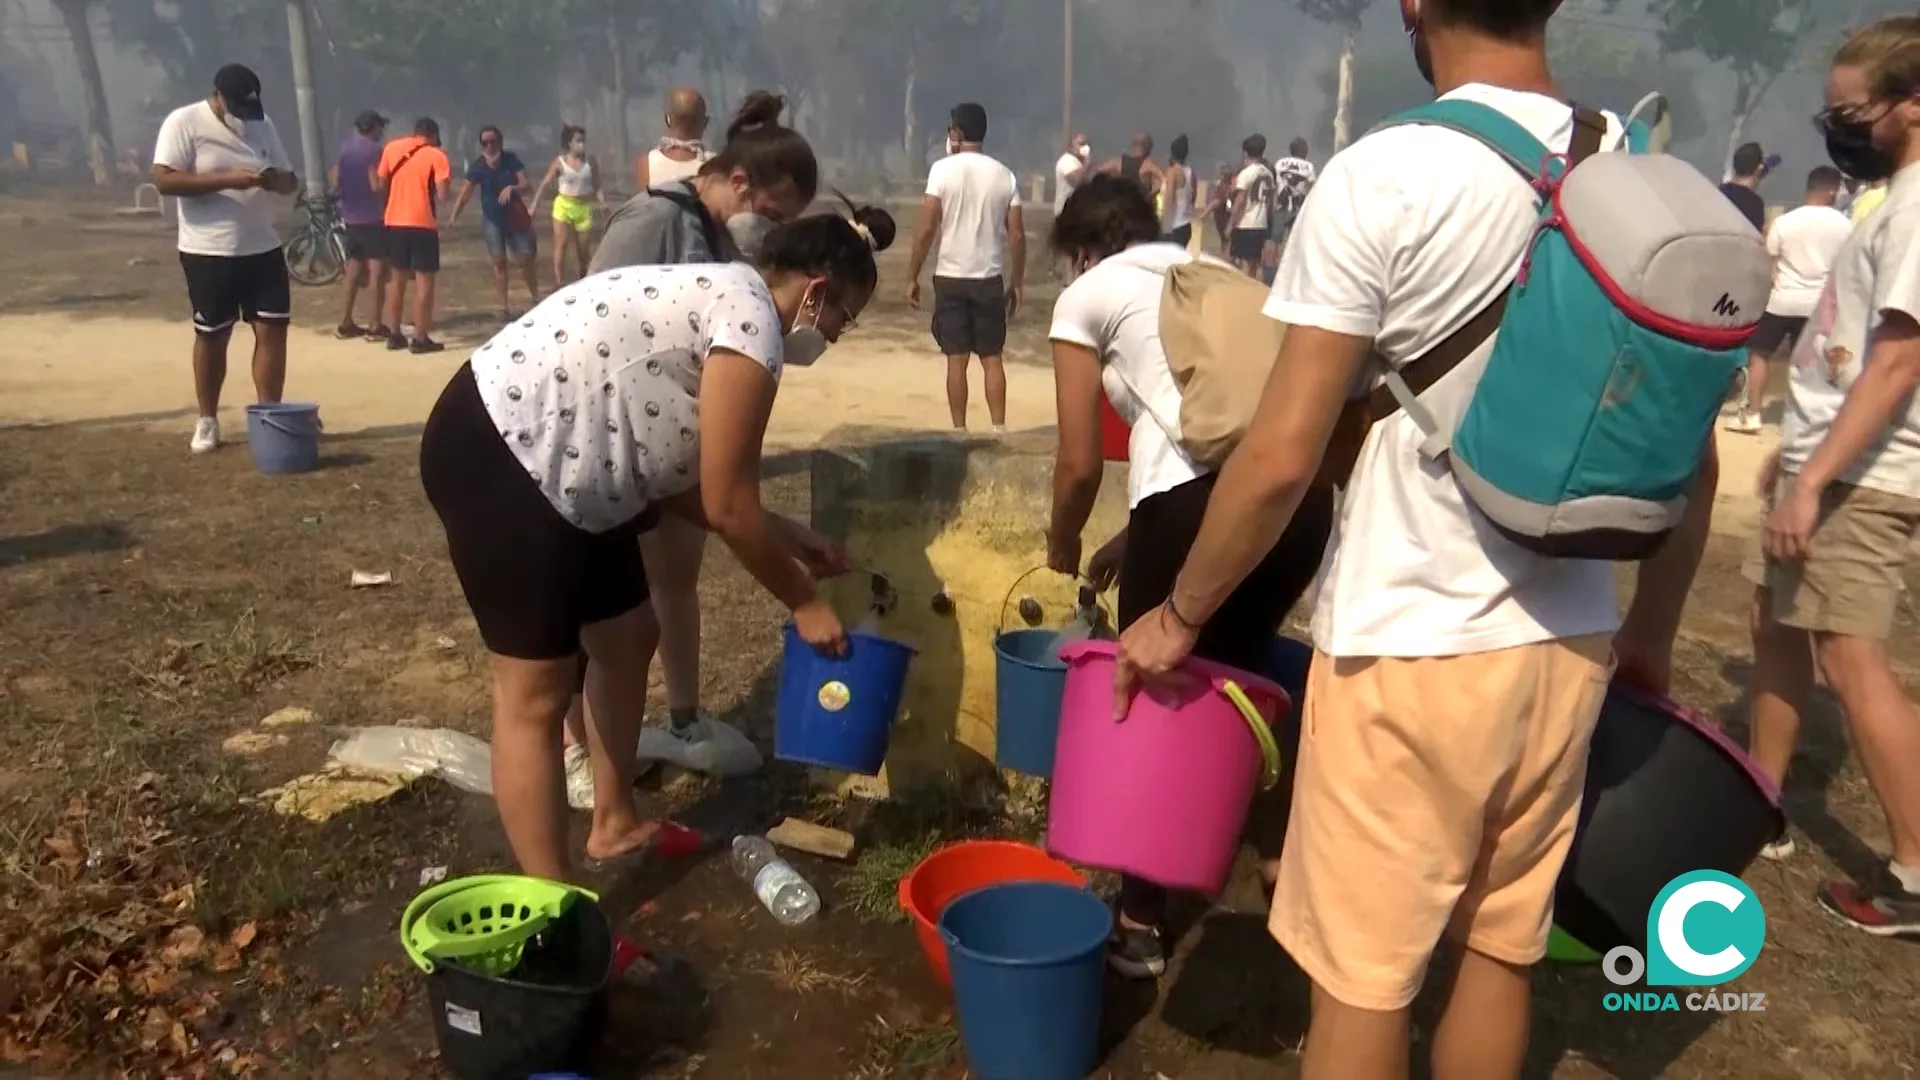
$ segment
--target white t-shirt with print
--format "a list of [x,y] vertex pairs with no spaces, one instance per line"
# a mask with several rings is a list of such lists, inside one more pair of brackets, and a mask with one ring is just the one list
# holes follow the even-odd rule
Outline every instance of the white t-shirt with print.
[[1766,247],[1776,263],[1773,284],[1766,311],[1779,316],[1804,318],[1811,315],[1823,290],[1834,260],[1853,231],[1852,222],[1845,214],[1831,206],[1802,206],[1779,216],[1767,232]]
[[1159,315],[1167,268],[1189,262],[1195,257],[1177,245],[1159,242],[1140,245],[1100,261],[1061,292],[1054,311],[1049,338],[1094,349],[1102,364],[1102,385],[1116,412],[1131,425],[1128,483],[1129,507],[1201,476],[1202,472],[1174,442],[1179,433],[1181,396],[1161,343]]
[[653,502],[690,490],[698,483],[700,435],[698,397],[699,375],[711,350],[732,350],[763,364],[777,383],[782,369],[782,330],[779,316],[760,274],[743,264],[684,264],[619,268],[581,279],[553,294],[474,352],[470,362],[484,403],[511,450],[559,513],[578,527],[597,534],[629,522]]
[[[1836,258],[1825,290],[1794,352],[1787,410],[1782,427],[1781,461],[1784,468],[1797,472],[1828,434],[1850,388],[1859,377],[1870,353],[1874,334],[1891,310],[1920,321],[1920,167],[1909,166],[1895,177],[1882,204],[1858,224]],[[1916,395],[1883,435],[1839,479],[1855,485],[1911,498],[1920,498],[1920,395]]]
[[[1537,223],[1535,194],[1507,161],[1468,136],[1434,126],[1397,126],[1366,135],[1327,164],[1291,234],[1265,312],[1283,322],[1369,339],[1390,362],[1401,363],[1426,353],[1482,310],[1513,281],[1523,248]],[[1526,551],[1500,535],[1466,500],[1452,475],[1421,458],[1421,430],[1401,411],[1374,426],[1363,445],[1321,568],[1312,628],[1316,647],[1337,657],[1420,657],[1471,654],[1618,629],[1618,610],[1611,564],[1546,557]],[[1552,150],[1565,152],[1573,130],[1569,106],[1553,98],[1472,84],[1445,95],[1493,106],[1521,124]],[[1608,145],[1617,137],[1619,121],[1610,115]]]
[[1237,175],[1234,184],[1236,199],[1246,200],[1246,208],[1234,228],[1241,230],[1265,230],[1269,223],[1269,208],[1275,193],[1276,178],[1271,170],[1262,162],[1248,163]]
[[1053,210],[1057,215],[1078,185],[1071,178],[1074,173],[1085,168],[1086,164],[1076,153],[1066,152],[1057,160],[1054,169],[1054,191]]
[[1287,156],[1274,161],[1273,170],[1277,179],[1277,202],[1284,206],[1290,202],[1296,211],[1315,181],[1316,169],[1312,162],[1302,158]]
[[939,248],[934,270],[935,277],[978,280],[1001,277],[1006,260],[1008,208],[1021,205],[1013,172],[997,160],[978,151],[961,151],[933,163],[929,173],[925,194],[939,199],[941,206]]
[[[270,117],[255,121],[218,117],[208,102],[203,101],[171,111],[161,125],[152,164],[184,173],[205,174],[233,168],[257,172],[270,167],[290,172],[294,168]],[[272,251],[282,244],[275,226],[276,196],[262,188],[227,190],[177,199],[178,250],[184,254],[239,257]]]

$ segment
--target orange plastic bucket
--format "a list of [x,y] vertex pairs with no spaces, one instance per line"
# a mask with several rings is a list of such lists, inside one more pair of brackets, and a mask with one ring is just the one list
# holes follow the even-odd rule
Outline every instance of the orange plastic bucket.
[[1037,881],[1085,886],[1085,877],[1068,864],[1031,845],[1010,841],[987,840],[956,843],[932,853],[899,881],[898,902],[914,923],[916,934],[933,973],[943,986],[952,987],[947,948],[936,926],[948,902],[983,887],[1010,882]]

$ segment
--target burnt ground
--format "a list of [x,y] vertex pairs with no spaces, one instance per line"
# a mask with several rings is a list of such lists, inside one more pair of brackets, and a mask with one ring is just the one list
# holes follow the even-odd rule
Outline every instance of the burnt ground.
[[[0,431],[0,987],[0,1060],[23,1076],[416,1076],[436,1073],[423,984],[394,939],[399,913],[429,866],[470,874],[511,865],[489,802],[430,780],[319,825],[273,813],[251,797],[317,766],[345,728],[419,722],[486,735],[485,661],[418,487],[413,433],[328,437],[321,471],[292,479],[255,476],[244,454],[189,460],[173,432],[87,423]],[[822,918],[796,931],[775,925],[717,855],[597,884],[621,926],[673,958],[663,985],[619,990],[602,1077],[962,1077],[950,1002],[928,975],[910,930],[892,910],[893,881],[932,836],[1032,831],[988,805],[849,806],[809,795],[798,772],[776,765],[758,778],[722,785],[669,770],[643,781],[645,805],[725,836],[795,811],[860,833],[864,854],[852,868],[797,859],[828,903]],[[1819,914],[1810,896],[1821,879],[1871,866],[1885,831],[1829,699],[1812,715],[1788,798],[1803,853],[1749,871],[1771,923],[1768,948],[1735,988],[1769,994],[1765,1015],[1610,1014],[1600,1004],[1608,985],[1592,969],[1540,970],[1531,1075],[1561,1078],[1905,1078],[1920,1055],[1920,950],[1855,934]],[[1111,985],[1102,1076],[1204,1080],[1293,1076],[1306,1017],[1306,981],[1268,938],[1245,866],[1220,906],[1185,911],[1176,966],[1157,989]],[[45,202],[0,202],[0,310],[178,316],[180,300],[167,233],[140,226],[78,232]],[[718,548],[707,565],[707,699],[767,747],[780,612]],[[1717,537],[1691,598],[1675,695],[1741,729],[1749,662],[1742,538]],[[223,751],[222,742],[286,705],[312,709],[318,720],[251,756]],[[452,310],[490,311],[476,238],[447,274]],[[807,512],[806,476],[791,457],[772,463],[767,499],[786,512]],[[1910,686],[1920,685],[1920,640],[1909,617],[1894,642]],[[909,315],[886,298],[866,320],[906,334]],[[392,588],[348,590],[352,570],[392,571]],[[333,296],[301,293],[301,315],[329,318]]]

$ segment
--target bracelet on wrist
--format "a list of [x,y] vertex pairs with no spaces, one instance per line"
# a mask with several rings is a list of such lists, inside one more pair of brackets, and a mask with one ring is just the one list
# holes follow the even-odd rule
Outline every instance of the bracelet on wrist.
[[1169,595],[1163,606],[1165,610],[1175,623],[1184,630],[1196,633],[1201,630],[1201,625],[1189,619],[1180,612],[1172,595]]

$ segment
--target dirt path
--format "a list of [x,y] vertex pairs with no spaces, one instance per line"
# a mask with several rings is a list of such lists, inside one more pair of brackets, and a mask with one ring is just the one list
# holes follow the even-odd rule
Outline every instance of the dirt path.
[[[186,366],[191,337],[184,323],[144,317],[109,317],[81,321],[60,312],[0,316],[0,425],[131,420],[184,431],[191,416],[191,385]],[[942,366],[930,347],[915,350],[898,329],[871,342],[850,337],[815,368],[788,372],[778,400],[771,438],[781,445],[803,445],[841,424],[937,429],[947,427]],[[287,399],[320,402],[329,431],[348,432],[419,424],[465,353],[457,349],[425,359],[297,327],[291,340]],[[1050,374],[1037,366],[1014,364],[1009,373],[1010,420],[1015,428],[1047,426],[1053,418]],[[236,341],[223,418],[233,432],[244,423],[239,407],[249,396],[244,366],[245,334]],[[986,422],[975,375],[975,427]]]

